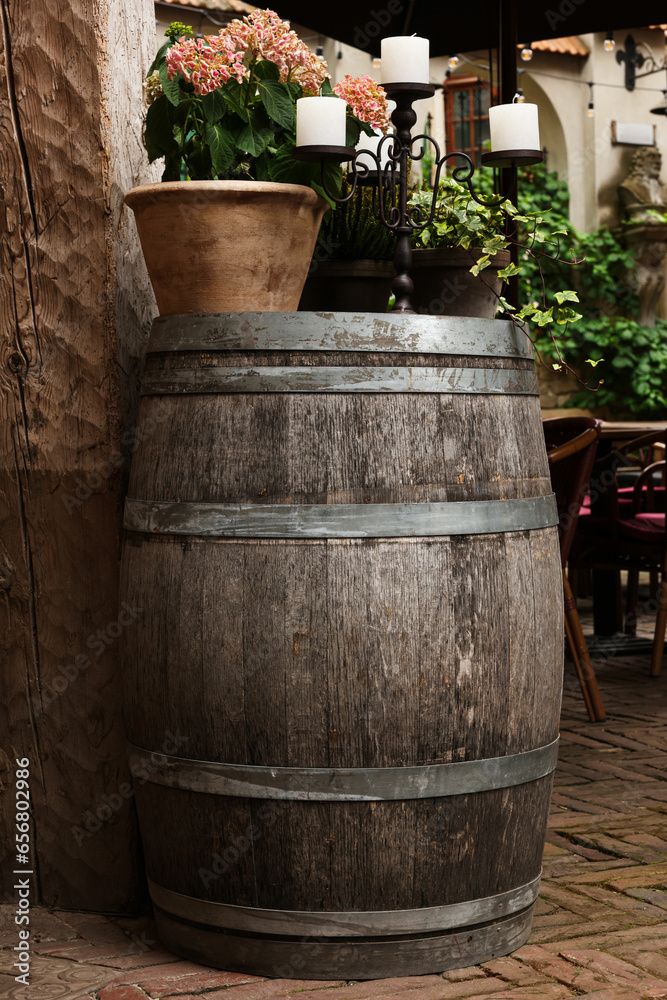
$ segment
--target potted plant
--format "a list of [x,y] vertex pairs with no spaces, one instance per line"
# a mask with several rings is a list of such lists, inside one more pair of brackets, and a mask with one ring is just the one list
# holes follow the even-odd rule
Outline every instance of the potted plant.
[[[414,284],[412,299],[414,306],[419,312],[459,316],[494,317],[500,302],[503,280],[511,274],[507,270],[511,263],[510,242],[504,233],[508,210],[514,211],[511,203],[505,202],[500,205],[479,203],[473,199],[468,189],[450,176],[440,182],[434,217],[430,224],[415,234],[411,274]],[[412,192],[409,204],[426,216],[430,211],[433,192],[429,189],[420,189]]]
[[299,304],[299,310],[327,311],[386,312],[395,271],[393,261],[396,236],[373,215],[373,193],[369,187],[359,187],[351,200],[326,213],[322,223],[310,269]]
[[[133,188],[124,199],[133,211],[160,313],[243,311],[289,311],[296,310],[327,201],[322,195],[320,165],[296,161],[296,100],[305,95],[332,94],[325,63],[271,10],[258,10],[223,27],[217,35],[195,38],[191,29],[175,21],[144,82],[148,104],[143,140],[151,162],[164,157],[162,183]],[[339,192],[343,173],[338,165],[325,166],[325,180],[330,191]],[[372,130],[349,113],[347,142],[356,143],[361,130]]]

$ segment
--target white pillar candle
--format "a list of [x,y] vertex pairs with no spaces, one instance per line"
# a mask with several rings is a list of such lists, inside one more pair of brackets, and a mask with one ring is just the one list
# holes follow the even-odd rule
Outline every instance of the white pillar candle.
[[489,108],[489,117],[491,148],[492,152],[521,149],[540,150],[540,143],[537,105],[526,103],[513,103],[493,106]]
[[429,58],[429,39],[413,36],[396,36],[382,39],[381,44],[381,84],[400,83],[417,83],[426,84],[430,83]]
[[345,146],[346,126],[346,104],[342,99],[335,97],[321,97],[313,96],[298,99],[296,103],[296,146]]

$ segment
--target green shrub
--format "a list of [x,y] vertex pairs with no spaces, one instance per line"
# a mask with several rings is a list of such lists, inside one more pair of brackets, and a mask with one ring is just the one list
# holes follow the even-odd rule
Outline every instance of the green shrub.
[[[575,259],[582,261],[577,265],[542,258],[542,279],[535,261],[526,259],[520,280],[520,301],[541,301],[543,279],[548,297],[552,288],[570,287],[578,292],[581,318],[567,325],[563,334],[556,333],[557,349],[549,335],[534,328],[537,348],[546,366],[559,364],[558,351],[589,388],[583,387],[570,401],[571,406],[590,408],[606,406],[619,418],[632,416],[657,419],[667,417],[667,321],[658,319],[652,328],[637,323],[639,301],[628,279],[634,256],[633,252],[622,247],[614,233],[604,228],[585,234],[572,230],[568,220],[568,186],[539,165],[522,171],[519,180],[519,209],[521,213],[540,212],[553,229],[568,229]],[[482,191],[489,185],[488,177],[482,180]],[[483,178],[486,171],[481,171],[475,178]]]

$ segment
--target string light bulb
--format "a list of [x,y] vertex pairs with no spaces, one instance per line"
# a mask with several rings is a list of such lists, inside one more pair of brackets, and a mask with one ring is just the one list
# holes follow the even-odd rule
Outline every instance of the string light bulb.
[[380,58],[376,57],[372,59],[372,65],[374,70],[380,69],[381,65],[381,61]]
[[316,49],[316,55],[320,60],[324,61],[324,49],[322,45],[318,45]]
[[594,109],[593,94],[593,83],[589,81],[589,102],[587,108],[587,115],[589,118],[593,118],[595,113]]
[[528,42],[522,49],[521,52],[521,56],[522,60],[526,62],[530,61],[533,57],[532,43]]
[[522,88],[518,88],[514,98],[513,103],[517,103],[520,104],[525,103],[525,98],[524,93]]
[[448,60],[448,65],[450,70],[454,70],[458,67],[460,60],[457,55],[451,55]]
[[605,51],[609,52],[613,52],[615,48],[615,42],[614,38],[613,31],[607,31],[606,36],[604,43],[604,47]]

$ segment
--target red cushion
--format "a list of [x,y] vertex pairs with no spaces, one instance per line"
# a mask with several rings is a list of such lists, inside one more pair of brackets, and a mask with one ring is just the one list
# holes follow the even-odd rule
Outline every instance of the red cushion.
[[649,543],[662,544],[665,539],[665,514],[657,513],[646,513],[637,515],[634,519],[620,520],[617,525],[619,534]]
[[655,528],[664,532],[665,528],[665,513],[653,512],[646,512],[636,515],[636,519],[651,525]]

